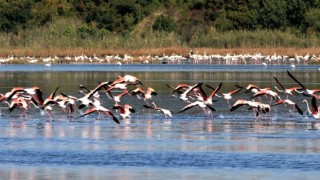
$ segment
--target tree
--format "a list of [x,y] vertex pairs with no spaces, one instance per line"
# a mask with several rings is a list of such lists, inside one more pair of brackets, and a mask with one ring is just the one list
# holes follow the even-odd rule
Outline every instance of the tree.
[[4,32],[8,32],[12,31],[16,32],[17,31],[21,28],[25,28],[29,26],[28,20],[32,18],[32,10],[31,12],[32,4],[33,0],[16,0],[14,1],[0,1],[0,31]]
[[305,14],[307,10],[307,6],[305,2],[306,1],[300,0],[290,0],[292,1],[287,1],[286,10],[286,17],[290,26],[297,27],[302,27],[305,22]]
[[174,22],[172,18],[168,16],[167,16],[162,15],[158,16],[154,23],[153,28],[153,30],[165,31],[169,32],[173,31],[175,27]]
[[320,30],[320,8],[312,8],[311,10],[310,8],[308,12],[306,12],[305,16],[308,28],[309,28],[309,31],[314,32],[319,32]]
[[284,0],[266,0],[261,2],[261,8],[259,12],[260,17],[259,15],[258,19],[260,23],[263,28],[272,29],[280,29],[286,27],[287,23],[286,14],[286,1]]

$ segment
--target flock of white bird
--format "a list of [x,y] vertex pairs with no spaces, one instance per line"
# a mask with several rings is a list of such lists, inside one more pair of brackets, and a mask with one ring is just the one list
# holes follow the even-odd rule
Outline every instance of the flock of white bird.
[[310,60],[316,61],[320,61],[320,56],[306,54],[306,55],[296,55],[291,57],[286,55],[282,55],[274,53],[273,55],[264,55],[260,53],[252,54],[235,54],[227,53],[226,55],[214,54],[207,55],[206,51],[202,54],[190,52],[188,56],[178,55],[174,53],[170,55],[163,54],[162,56],[153,56],[149,55],[145,56],[134,57],[127,54],[121,55],[112,55],[98,56],[95,54],[92,56],[90,56],[83,54],[76,56],[70,56],[36,57],[29,56],[25,57],[17,57],[12,55],[7,57],[0,57],[0,64],[6,64],[15,61],[23,62],[31,64],[36,64],[40,63],[49,66],[56,63],[101,63],[116,64],[120,65],[125,64],[141,63],[150,64],[148,63],[177,64],[187,63],[196,64],[261,64],[265,66],[270,64],[275,65],[290,64],[288,65],[294,66],[298,64],[308,64]]
[[[231,112],[236,110],[241,107],[246,106],[253,111],[256,118],[261,114],[268,114],[272,109],[281,104],[285,104],[291,111],[291,108],[299,114],[303,115],[300,104],[289,98],[296,96],[294,94],[300,94],[306,97],[303,102],[306,102],[308,110],[315,119],[320,119],[320,106],[317,106],[317,101],[320,97],[317,93],[319,93],[320,89],[309,89],[300,82],[288,71],[288,76],[299,85],[288,88],[284,87],[278,79],[274,77],[275,81],[279,87],[276,88],[278,92],[274,91],[269,87],[259,87],[253,84],[248,84],[246,87],[238,85],[236,89],[226,93],[221,91],[222,82],[215,87],[211,87],[211,85],[202,83],[191,84],[179,84],[174,87],[167,84],[168,90],[172,90],[172,96],[177,97],[167,102],[176,101],[182,101],[186,104],[177,112],[172,113],[170,109],[158,107],[152,99],[158,94],[152,87],[145,88],[143,84],[137,77],[130,75],[120,76],[113,81],[100,82],[93,90],[83,85],[79,85],[81,97],[76,97],[62,93],[58,94],[57,92],[59,88],[56,88],[47,98],[43,98],[43,92],[39,87],[35,86],[30,88],[20,87],[13,87],[11,91],[5,93],[0,95],[0,100],[8,105],[10,113],[16,109],[21,109],[21,121],[24,115],[27,120],[27,113],[33,108],[38,108],[48,115],[48,118],[52,119],[52,112],[60,109],[68,115],[75,114],[76,119],[81,118],[90,114],[97,112],[100,119],[101,113],[105,114],[118,124],[120,123],[119,117],[123,119],[131,118],[130,114],[135,112],[138,109],[145,108],[163,113],[166,118],[172,117],[173,114],[179,114],[191,109],[203,111],[207,116],[212,116],[212,112],[215,111],[215,102],[220,98],[224,99],[228,104]],[[234,99],[232,95],[241,91],[245,89],[245,93],[253,93],[250,98],[240,98]],[[123,104],[122,98],[137,98],[140,104]],[[110,108],[106,107],[107,101],[112,102]],[[208,90],[211,93],[207,94]],[[309,109],[310,104],[311,110]]]

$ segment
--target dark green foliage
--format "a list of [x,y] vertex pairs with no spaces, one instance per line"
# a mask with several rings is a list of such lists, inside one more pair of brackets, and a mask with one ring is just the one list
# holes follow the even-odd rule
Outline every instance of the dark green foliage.
[[284,28],[286,27],[288,23],[286,17],[286,0],[266,0],[261,3],[261,8],[259,11],[260,16],[258,17],[260,23],[263,28],[274,29],[279,29]]
[[309,10],[305,15],[306,22],[310,32],[319,32],[320,30],[320,9],[316,8],[312,8],[314,9],[309,9]]
[[173,19],[168,16],[165,16],[161,15],[157,17],[153,26],[153,30],[157,30],[162,31],[170,32],[174,31],[175,26],[174,23]]
[[[320,5],[320,0],[215,0],[2,0],[0,3],[0,32],[16,32],[28,28],[37,28],[42,26],[46,26],[59,18],[72,17],[77,16],[84,24],[74,30],[66,28],[64,35],[69,37],[71,33],[79,34],[83,39],[91,34],[105,32],[111,32],[117,34],[129,34],[138,28],[142,33],[152,29],[153,30],[167,32],[174,32],[182,37],[184,41],[190,41],[194,33],[205,33],[210,29],[214,29],[221,32],[233,30],[242,30],[249,31],[267,29],[305,33],[316,33],[320,31],[319,17]],[[144,20],[150,18],[147,24],[141,25]]]
[[33,4],[35,3],[31,0],[14,0],[10,1],[2,0],[4,1],[0,1],[0,30],[4,32],[16,32],[21,28],[25,28],[29,26],[30,25],[28,21],[28,20],[32,18],[32,13],[31,9]]

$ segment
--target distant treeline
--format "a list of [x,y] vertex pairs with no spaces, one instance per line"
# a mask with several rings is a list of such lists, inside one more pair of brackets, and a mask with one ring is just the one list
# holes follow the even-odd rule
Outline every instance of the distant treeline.
[[[282,46],[289,46],[310,47],[318,44],[318,34],[320,30],[320,0],[0,0],[0,43],[5,47],[45,45],[41,43],[51,43],[47,47],[66,48],[83,46],[88,44],[100,48],[117,47],[122,46],[130,48],[136,47],[140,48],[147,47],[177,46],[220,47],[224,48],[245,46],[250,45],[255,47]],[[98,41],[104,41],[104,43],[95,43]]]

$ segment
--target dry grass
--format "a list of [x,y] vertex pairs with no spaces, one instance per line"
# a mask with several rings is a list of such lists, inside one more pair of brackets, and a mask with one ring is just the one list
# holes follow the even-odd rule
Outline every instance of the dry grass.
[[234,54],[253,54],[260,53],[264,55],[271,55],[275,53],[282,55],[287,55],[293,57],[295,54],[302,55],[308,54],[312,55],[314,54],[318,56],[320,51],[320,47],[306,48],[232,48],[228,49],[208,48],[200,48],[178,47],[169,47],[165,48],[139,49],[85,49],[81,48],[75,49],[39,49],[35,50],[25,49],[1,49],[0,53],[0,57],[4,57],[12,55],[20,57],[23,56],[48,57],[51,56],[59,56],[61,57],[69,55],[70,56],[77,56],[82,54],[86,54],[88,56],[93,56],[94,54],[101,57],[107,55],[118,55],[123,56],[125,53],[134,57],[145,56],[149,55],[156,56],[170,55],[174,53],[179,55],[188,56],[189,51],[197,52],[200,54],[206,53],[209,54],[217,54],[226,55],[227,53]]

